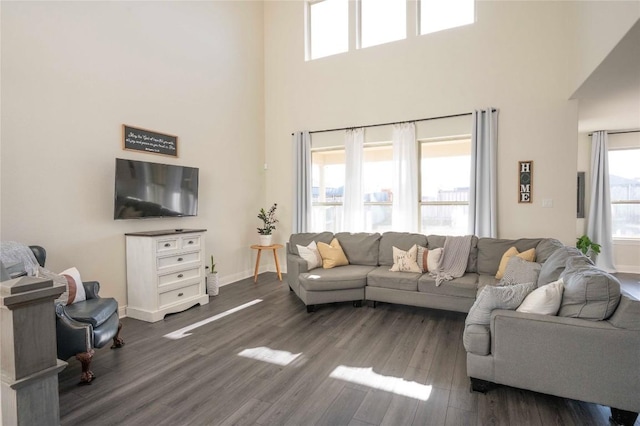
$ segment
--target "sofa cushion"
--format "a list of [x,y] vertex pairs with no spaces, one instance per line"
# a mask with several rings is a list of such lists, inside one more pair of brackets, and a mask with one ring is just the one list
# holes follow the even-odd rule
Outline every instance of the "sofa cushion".
[[478,286],[478,274],[474,273],[465,273],[463,276],[443,283],[439,286],[435,286],[435,278],[427,274],[421,276],[418,281],[418,291],[422,293],[428,293],[470,298],[475,300]]
[[625,296],[622,296],[618,305],[615,311],[608,321],[615,327],[632,330],[640,330],[640,300],[636,300]]
[[573,247],[563,246],[563,247],[556,249],[546,260],[542,265],[538,280],[538,287],[558,280],[565,269],[565,267],[569,258],[575,257],[587,259],[577,248]]
[[297,249],[297,245],[307,246],[313,241],[317,242],[323,242],[329,244],[334,237],[333,233],[329,232],[324,232],[320,233],[298,233],[290,235],[290,240],[289,249],[292,254],[299,255],[299,253]]
[[388,266],[381,266],[369,272],[367,279],[367,285],[373,287],[377,287],[409,291],[417,291],[418,281],[422,274],[421,273],[405,272],[390,272]]
[[541,239],[518,239],[514,240],[490,238],[479,238],[477,244],[478,253],[477,256],[477,272],[481,274],[496,275],[501,260],[504,253],[511,247],[516,247],[519,253],[537,247]]
[[324,291],[362,288],[366,285],[368,273],[375,268],[371,266],[355,265],[347,265],[339,267],[328,269],[319,268],[309,272],[300,274],[299,279],[300,285],[308,291]]
[[307,267],[309,271],[310,270],[322,266],[322,258],[319,252],[315,241],[311,241],[309,245],[305,246],[297,245],[296,247],[299,254],[307,263]]
[[540,263],[525,260],[517,256],[513,256],[509,260],[503,276],[499,285],[507,285],[519,283],[530,282],[538,283],[537,281],[541,267]]
[[413,245],[426,246],[427,244],[427,239],[426,235],[411,233],[391,232],[387,232],[382,235],[380,240],[379,261],[379,265],[386,265],[390,267],[393,263],[393,248],[394,246],[402,250],[409,250]]
[[490,354],[490,342],[491,344],[490,327],[487,325],[469,324],[465,326],[463,337],[463,344],[466,351],[478,355],[485,356]]
[[411,272],[422,273],[421,269],[417,263],[417,246],[413,245],[408,251],[401,250],[394,246],[392,252],[393,250],[393,256],[394,262],[392,266],[389,270],[392,272]]
[[350,264],[376,266],[378,266],[379,246],[381,235],[378,233],[350,233],[345,232],[334,235],[339,241],[348,259]]
[[534,247],[523,252],[519,252],[516,247],[511,247],[504,253],[501,259],[498,270],[495,276],[498,279],[502,279],[506,270],[509,260],[513,257],[518,257],[527,261],[531,262],[535,261],[536,252]]
[[563,283],[561,279],[555,282],[547,284],[537,288],[528,295],[516,310],[519,312],[532,313],[544,315],[556,315],[561,305],[563,290]]
[[[471,244],[466,272],[477,272],[478,250],[478,236],[472,236],[471,240]],[[428,235],[427,238],[428,243],[427,247],[430,249],[443,248],[446,240],[446,236],[436,235]]]
[[554,252],[560,248],[564,247],[563,243],[556,239],[550,238],[545,238],[540,241],[536,247],[536,261],[540,263],[544,263]]
[[620,283],[615,277],[593,266],[568,269],[561,275],[564,283],[564,292],[558,316],[580,318],[590,320],[604,320],[611,316],[615,310],[620,300]]
[[94,328],[98,327],[108,320],[118,309],[118,304],[114,298],[96,298],[94,299],[88,299],[84,301],[75,303],[71,305],[67,305],[65,308],[66,313],[74,319],[86,323],[90,323]]
[[321,242],[317,244],[320,254],[322,258],[322,267],[326,269],[335,268],[333,267],[348,265],[349,262],[339,242],[336,238],[333,238],[330,244],[328,244]]
[[522,302],[528,294],[536,288],[536,283],[525,283],[506,286],[485,286],[471,308],[465,321],[465,324],[480,324],[489,325],[492,311],[496,309],[506,309],[515,310]]

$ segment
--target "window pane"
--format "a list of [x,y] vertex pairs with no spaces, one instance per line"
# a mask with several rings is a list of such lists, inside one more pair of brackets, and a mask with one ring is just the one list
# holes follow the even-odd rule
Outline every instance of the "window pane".
[[[312,152],[312,212],[311,229],[314,231],[328,231],[337,232],[341,230],[342,222],[342,208],[345,178],[345,152],[342,148],[335,150]],[[318,203],[336,203],[340,205],[318,205]]]
[[316,3],[311,3],[309,9],[310,17],[309,21],[310,27],[309,35],[311,39],[310,44],[311,51],[310,54],[311,59],[315,59],[348,51],[348,0],[324,0]]
[[469,201],[470,169],[471,162],[470,155],[470,141],[465,139],[460,141],[432,142],[423,142],[421,148],[421,201],[425,202],[432,201]]
[[626,149],[608,151],[609,165],[610,191],[612,206],[612,232],[614,237],[629,238],[640,238],[640,204],[629,204],[626,202],[640,202],[640,170],[637,165],[640,164],[640,149]]
[[406,38],[406,1],[402,0],[361,0],[361,46],[363,48]]
[[613,237],[626,238],[640,238],[640,204],[612,204],[612,231]]
[[312,206],[312,217],[311,232],[319,232],[328,231],[336,233],[342,231],[342,219],[343,215],[342,211],[343,207],[341,205],[337,206]]
[[432,234],[441,235],[466,235],[468,232],[468,205],[423,205],[421,208],[421,233],[428,235]]
[[475,22],[474,0],[420,0],[420,33],[425,34],[465,25]]
[[367,204],[365,207],[365,218],[366,222],[365,227],[365,232],[377,232],[384,233],[382,232],[392,231],[392,205],[375,205]]

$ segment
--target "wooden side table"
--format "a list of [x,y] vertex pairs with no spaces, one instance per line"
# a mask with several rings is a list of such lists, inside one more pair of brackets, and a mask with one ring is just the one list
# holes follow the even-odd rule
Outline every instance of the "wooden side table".
[[256,245],[252,245],[251,248],[252,249],[258,250],[255,268],[254,275],[254,283],[257,282],[261,253],[262,250],[272,250],[273,252],[276,268],[279,280],[282,281],[282,277],[279,264],[277,253],[277,249],[283,248],[283,245],[279,244],[271,244],[273,245],[266,246]]

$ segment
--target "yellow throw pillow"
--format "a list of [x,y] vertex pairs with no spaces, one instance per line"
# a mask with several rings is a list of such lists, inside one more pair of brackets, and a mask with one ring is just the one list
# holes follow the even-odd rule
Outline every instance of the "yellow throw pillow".
[[348,260],[338,240],[334,238],[329,245],[322,242],[318,242],[317,245],[318,250],[322,258],[322,267],[325,269],[329,269],[338,266],[343,266],[349,264]]
[[516,247],[511,247],[504,253],[500,262],[498,270],[495,276],[496,279],[502,279],[505,271],[507,267],[508,262],[511,257],[516,256],[530,262],[534,262],[536,254],[535,252],[535,248],[532,248],[521,253],[519,253]]

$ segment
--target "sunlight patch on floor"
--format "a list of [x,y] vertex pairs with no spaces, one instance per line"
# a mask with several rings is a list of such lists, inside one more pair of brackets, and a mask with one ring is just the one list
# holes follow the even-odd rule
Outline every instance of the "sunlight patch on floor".
[[162,336],[172,340],[176,340],[192,335],[189,332],[197,328],[217,320],[227,316],[256,304],[262,302],[262,299],[255,299],[255,300],[236,307],[211,317],[175,331]]
[[297,359],[303,353],[294,354],[290,352],[272,349],[267,347],[257,347],[244,350],[237,354],[239,356],[265,362],[282,366],[288,365]]
[[349,367],[341,365],[335,368],[329,377],[342,380],[352,383],[358,384],[404,396],[424,401],[428,401],[432,388],[430,385],[425,385],[395,377],[381,375],[374,372],[372,368],[365,368]]

